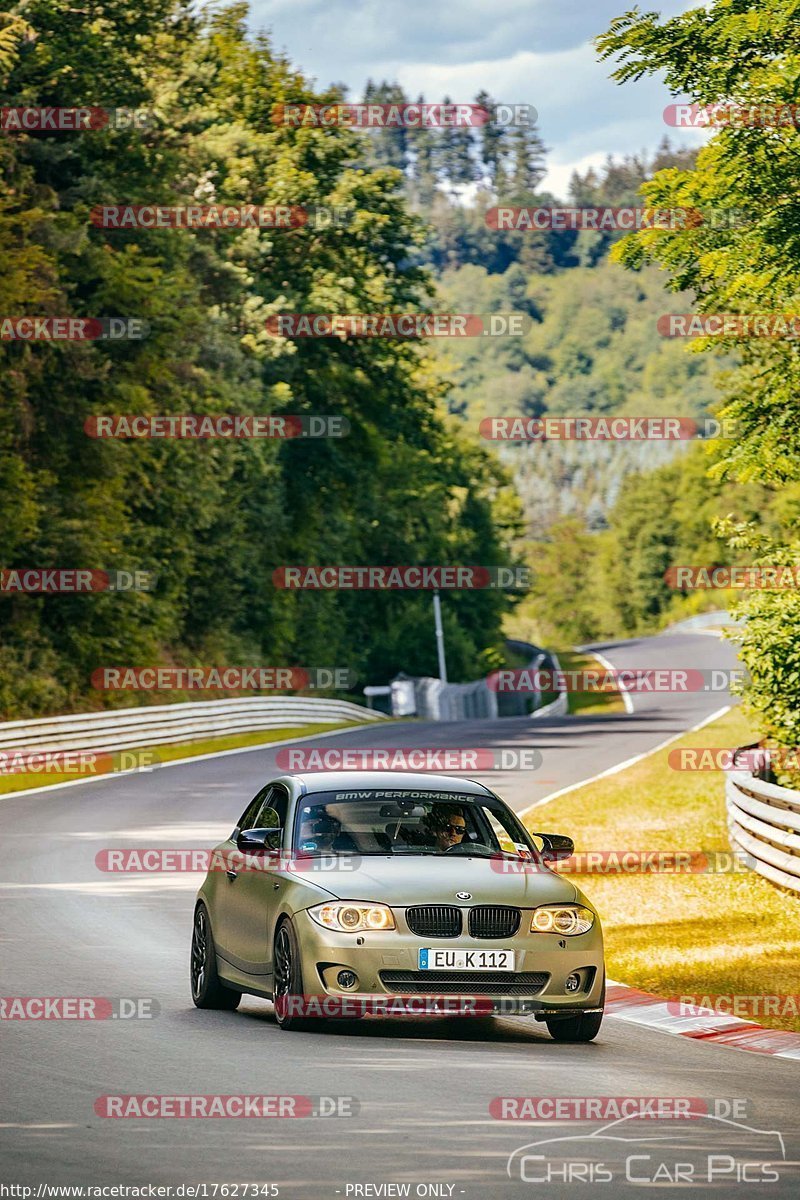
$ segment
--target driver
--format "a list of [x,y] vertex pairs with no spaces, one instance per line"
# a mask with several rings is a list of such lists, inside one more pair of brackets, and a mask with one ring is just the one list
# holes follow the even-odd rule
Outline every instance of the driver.
[[461,844],[466,832],[466,823],[464,815],[461,809],[456,807],[443,807],[435,806],[430,815],[429,821],[437,848],[441,851],[445,851],[456,845]]

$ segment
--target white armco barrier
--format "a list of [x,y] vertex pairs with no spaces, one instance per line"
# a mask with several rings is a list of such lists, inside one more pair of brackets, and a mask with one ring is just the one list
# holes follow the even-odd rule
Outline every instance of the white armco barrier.
[[241,734],[276,728],[291,728],[314,724],[331,724],[350,721],[368,722],[387,719],[384,715],[348,701],[305,697],[262,697],[258,696],[194,703],[181,703],[0,723],[0,752],[23,748],[54,752],[73,749],[98,750],[121,750],[160,744],[190,742],[220,736]]
[[800,895],[800,792],[763,781],[744,771],[732,771],[727,774],[726,789],[729,835],[732,846],[750,856],[750,865],[771,882]]
[[[542,707],[536,708],[531,715],[534,719],[546,716],[559,716],[568,715],[569,709],[568,693],[564,687],[559,686],[557,698]],[[561,673],[561,667],[557,656],[551,652],[550,657],[553,665],[553,669],[559,676]],[[537,703],[542,698],[537,695]],[[537,669],[541,658],[536,664]]]

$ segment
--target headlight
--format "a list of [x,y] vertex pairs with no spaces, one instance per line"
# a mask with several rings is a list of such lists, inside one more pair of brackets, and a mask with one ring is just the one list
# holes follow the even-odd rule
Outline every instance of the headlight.
[[560,906],[553,905],[540,907],[534,910],[531,920],[530,931],[535,932],[555,933],[561,935],[575,935],[585,933],[591,929],[595,918],[593,912],[585,907],[577,905],[570,905]]
[[346,902],[320,904],[308,910],[311,918],[322,927],[342,932],[378,931],[395,929],[395,923],[392,911],[388,906],[381,904],[362,904]]

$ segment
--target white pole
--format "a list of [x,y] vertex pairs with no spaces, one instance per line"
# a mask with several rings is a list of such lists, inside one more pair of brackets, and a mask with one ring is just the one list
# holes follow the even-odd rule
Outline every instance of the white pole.
[[445,683],[447,683],[447,674],[445,654],[444,639],[441,616],[441,608],[439,592],[434,590],[433,602],[434,606],[435,632],[437,649],[439,677]]

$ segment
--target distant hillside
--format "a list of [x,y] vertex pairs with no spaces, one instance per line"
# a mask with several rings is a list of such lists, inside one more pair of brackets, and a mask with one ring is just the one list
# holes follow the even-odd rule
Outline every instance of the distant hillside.
[[[477,433],[481,417],[503,415],[630,415],[703,417],[717,402],[714,380],[720,365],[706,355],[692,354],[685,341],[664,339],[656,330],[656,319],[666,311],[686,311],[691,299],[664,292],[661,273],[652,267],[636,275],[602,258],[596,266],[581,266],[546,275],[527,275],[518,264],[501,275],[490,275],[481,267],[469,265],[442,273],[438,285],[442,307],[458,312],[523,311],[531,316],[532,326],[524,336],[441,341],[435,344],[439,362],[452,382],[447,404]],[[491,443],[512,472],[533,533],[565,515],[583,516],[590,528],[602,527],[627,473],[661,466],[686,445],[666,442],[626,443],[551,441],[522,444]],[[584,240],[598,241],[597,235],[583,234]]]
[[[547,148],[538,127],[508,129],[491,123],[475,129],[372,130],[364,155],[372,167],[391,166],[401,172],[410,205],[426,226],[427,237],[413,259],[433,270],[437,287],[437,309],[463,313],[524,312],[533,322],[526,336],[435,340],[429,344],[450,385],[446,403],[476,437],[481,417],[607,414],[704,417],[719,403],[714,381],[722,363],[706,355],[693,355],[685,341],[668,341],[657,333],[656,322],[664,312],[691,310],[692,296],[667,292],[664,273],[652,267],[637,274],[609,261],[608,251],[621,234],[565,231],[509,232],[490,228],[485,214],[494,205],[611,207],[642,206],[639,187],[659,169],[690,167],[695,152],[673,147],[666,138],[652,156],[629,156],[573,176],[566,200],[540,191],[546,172]],[[532,537],[563,517],[576,517],[590,529],[604,529],[624,478],[632,472],[655,469],[686,449],[686,444],[574,442],[516,445],[487,442],[512,472]],[[426,99],[407,96],[396,83],[368,83],[364,101],[397,104]],[[494,98],[481,92],[474,102],[494,112]]]

